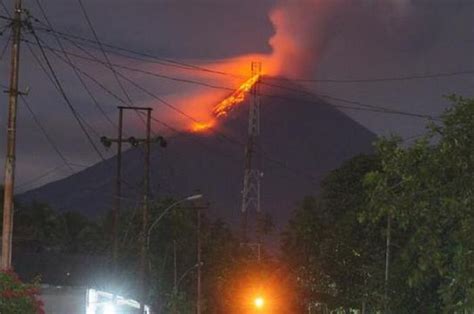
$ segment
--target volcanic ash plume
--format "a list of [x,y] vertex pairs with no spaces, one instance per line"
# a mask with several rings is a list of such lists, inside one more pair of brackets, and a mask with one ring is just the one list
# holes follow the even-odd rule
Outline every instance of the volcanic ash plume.
[[373,34],[387,29],[387,24],[400,23],[406,23],[411,11],[411,0],[386,0],[382,1],[372,0],[283,0],[270,12],[270,18],[274,26],[275,34],[269,41],[273,49],[273,59],[277,72],[281,75],[290,76],[310,76],[314,74],[319,60],[332,39],[338,36],[361,36],[359,32],[367,32],[367,36],[384,36],[380,34]]
[[[260,76],[250,76],[250,64],[253,60],[262,62],[262,71],[261,75],[293,77],[314,77],[319,63],[326,50],[331,45],[331,41],[337,38],[345,40],[349,39],[366,43],[374,42],[379,45],[403,46],[419,40],[414,37],[410,38],[406,33],[417,33],[404,31],[414,26],[411,0],[281,0],[278,4],[268,15],[273,24],[275,33],[269,40],[273,52],[268,55],[247,55],[225,60],[220,60],[203,66],[216,71],[237,74],[218,77],[219,81],[211,85],[226,85],[230,91],[211,90],[207,93],[191,97],[184,97],[184,110],[196,119],[187,129],[194,132],[205,132],[212,131],[222,118],[226,116],[241,104],[252,88],[259,80]],[[205,79],[208,73],[203,72],[200,79]],[[408,40],[408,44],[401,42]]]
[[270,40],[270,44],[273,49],[273,53],[272,57],[275,61],[276,71],[281,74],[292,76],[310,73],[314,70],[316,60],[324,47],[324,43],[328,37],[326,34],[332,15],[343,1],[333,0],[328,1],[318,0],[303,0],[301,1],[282,2],[270,13],[270,17],[275,29],[275,34]]

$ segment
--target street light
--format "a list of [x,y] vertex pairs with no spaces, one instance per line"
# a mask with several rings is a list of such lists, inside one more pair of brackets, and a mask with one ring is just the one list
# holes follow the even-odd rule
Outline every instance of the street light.
[[160,221],[171,209],[180,204],[187,201],[191,201],[199,199],[200,199],[204,196],[201,194],[197,194],[185,198],[181,200],[177,201],[166,208],[161,214],[152,224],[148,230],[147,235],[147,249],[149,249],[150,236],[152,231]]
[[[157,219],[152,223],[147,232],[147,236],[146,243],[147,251],[149,251],[150,237],[153,230],[156,226],[167,213],[172,209],[183,202],[196,200],[201,198],[204,196],[201,194],[196,194],[187,197],[172,204],[165,209],[163,211]],[[200,230],[199,232],[200,226],[200,212],[198,209],[198,262],[195,267],[190,268],[193,269],[197,267],[199,272],[202,264],[200,260],[200,245],[199,238]],[[200,314],[199,304],[200,296],[200,273],[198,273],[198,291],[197,302],[198,306],[197,313]],[[175,255],[175,280],[174,291],[176,292],[177,288],[176,271],[176,252]],[[185,277],[183,276],[180,280]],[[187,271],[185,274],[186,275]]]
[[179,285],[184,278],[192,271],[197,268],[201,267],[205,264],[202,262],[198,263],[197,263],[191,267],[186,271],[183,274],[179,279],[176,284],[175,289],[174,287],[176,295],[177,294]]
[[263,297],[259,296],[254,299],[254,304],[257,309],[262,309],[264,307],[265,303],[265,301]]

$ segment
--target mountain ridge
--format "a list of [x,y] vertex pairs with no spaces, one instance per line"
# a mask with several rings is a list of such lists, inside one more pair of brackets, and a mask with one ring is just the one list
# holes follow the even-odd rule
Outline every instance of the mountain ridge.
[[[285,90],[261,84],[261,141],[264,154],[262,186],[262,208],[273,216],[278,227],[285,224],[297,202],[307,195],[318,193],[318,184],[322,178],[346,160],[358,154],[372,152],[372,144],[376,136],[330,104],[309,93],[301,87],[287,81]],[[151,166],[152,192],[154,197],[186,197],[199,189],[211,203],[210,214],[235,224],[239,221],[240,206],[244,167],[244,146],[247,129],[249,96],[239,105],[209,133],[179,133],[168,138],[168,147],[164,149],[152,144]],[[91,217],[103,216],[111,207],[113,200],[115,173],[115,156],[80,172],[19,195],[19,201],[28,203],[34,200],[47,203],[61,211],[77,210]],[[123,152],[123,183],[125,206],[134,206],[139,200],[143,156],[141,149],[133,148]]]

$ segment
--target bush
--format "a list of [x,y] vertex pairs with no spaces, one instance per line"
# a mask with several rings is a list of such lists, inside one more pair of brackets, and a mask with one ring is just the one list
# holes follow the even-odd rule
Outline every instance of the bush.
[[39,291],[35,284],[28,284],[22,283],[14,272],[9,270],[2,270],[0,273],[0,313],[17,314],[44,314],[43,305],[42,301],[38,297]]

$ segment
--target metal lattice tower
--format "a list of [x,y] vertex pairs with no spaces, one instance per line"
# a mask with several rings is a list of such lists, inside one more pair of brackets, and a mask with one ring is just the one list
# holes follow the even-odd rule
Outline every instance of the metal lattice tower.
[[260,201],[260,178],[262,173],[260,168],[261,164],[258,157],[260,153],[260,108],[259,85],[262,66],[261,62],[252,62],[251,67],[252,77],[258,76],[258,79],[252,87],[251,91],[252,99],[249,110],[248,137],[245,152],[245,169],[243,186],[241,214],[242,218],[242,230],[241,239],[242,243],[248,243],[249,215],[256,220],[251,223],[254,230],[253,235],[256,235],[257,219],[261,212]]

